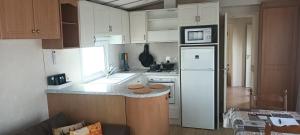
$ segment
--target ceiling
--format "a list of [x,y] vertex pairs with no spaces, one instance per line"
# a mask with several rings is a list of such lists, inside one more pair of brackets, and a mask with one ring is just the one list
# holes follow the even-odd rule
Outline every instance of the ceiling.
[[[98,3],[105,5],[114,7],[127,10],[132,10],[137,9],[141,7],[144,7],[154,5],[158,5],[158,4],[162,5],[162,6],[159,7],[163,7],[163,0],[86,0]],[[195,3],[211,1],[218,1],[220,2],[220,6],[223,7],[241,6],[254,5],[260,4],[261,2],[268,1],[285,1],[283,0],[176,0],[178,4]]]
[[87,0],[90,1],[95,2],[106,5],[119,8],[124,9],[132,9],[144,6],[151,5],[156,3],[160,3],[164,1],[162,0]]

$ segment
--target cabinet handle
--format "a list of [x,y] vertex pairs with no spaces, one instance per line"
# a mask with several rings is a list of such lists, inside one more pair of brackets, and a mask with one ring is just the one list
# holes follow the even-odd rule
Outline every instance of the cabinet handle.
[[146,35],[144,33],[144,40],[146,40]]
[[40,30],[38,29],[35,31],[38,33],[40,33]]
[[37,31],[34,29],[32,29],[32,33],[35,33]]
[[202,21],[201,20],[200,16],[198,16],[198,22]]
[[96,38],[97,37],[93,36],[94,40],[94,44],[96,42]]
[[195,22],[198,22],[197,17],[199,16],[195,16]]

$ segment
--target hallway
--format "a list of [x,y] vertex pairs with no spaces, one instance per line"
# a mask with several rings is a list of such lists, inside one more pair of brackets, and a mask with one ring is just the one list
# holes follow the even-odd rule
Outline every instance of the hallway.
[[226,104],[227,109],[234,107],[235,108],[246,109],[250,109],[250,95],[249,88],[241,87],[228,87],[227,90],[227,106]]

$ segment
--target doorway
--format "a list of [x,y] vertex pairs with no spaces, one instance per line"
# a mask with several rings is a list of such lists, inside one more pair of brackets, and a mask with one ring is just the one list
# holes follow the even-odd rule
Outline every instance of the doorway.
[[253,80],[251,68],[252,64],[251,58],[252,52],[251,54],[252,42],[252,17],[243,17],[241,18],[228,18],[227,31],[228,29],[227,44],[227,70],[228,68],[227,77],[227,109],[230,108],[250,109],[250,89],[252,86]]
[[224,111],[230,108],[250,109],[250,89],[256,89],[257,72],[256,71],[257,56],[258,52],[257,50],[258,40],[258,15],[248,16],[232,16],[225,14],[224,33],[224,45],[221,50],[220,63],[221,69],[220,71],[221,77],[220,85],[222,85],[224,90]]

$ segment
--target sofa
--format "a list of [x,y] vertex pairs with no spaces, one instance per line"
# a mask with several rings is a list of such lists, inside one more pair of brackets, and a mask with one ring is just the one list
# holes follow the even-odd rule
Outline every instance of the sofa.
[[[63,113],[60,113],[38,124],[28,128],[14,135],[52,135],[52,129],[55,128],[67,126],[73,124],[69,122],[69,121]],[[127,125],[108,124],[102,124],[102,128],[103,132],[104,135],[130,135],[130,132],[129,127],[125,126]]]

